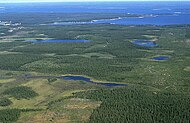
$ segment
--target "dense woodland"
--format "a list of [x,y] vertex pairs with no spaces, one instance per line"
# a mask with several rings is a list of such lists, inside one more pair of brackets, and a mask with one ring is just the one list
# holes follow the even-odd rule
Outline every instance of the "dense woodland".
[[152,122],[159,123],[179,123],[181,122],[186,123],[190,122],[190,109],[186,107],[190,106],[188,102],[190,101],[190,97],[187,95],[182,94],[184,93],[178,94],[177,94],[170,92],[159,92],[152,90],[148,92],[144,89],[149,89],[135,86],[129,86],[124,88],[109,89],[90,91],[85,92],[76,94],[77,97],[91,99],[95,100],[102,101],[102,103],[100,107],[93,112],[90,118],[89,123],[112,122],[124,123],[128,122],[132,123],[136,122],[145,123],[154,123]]
[[0,122],[5,123],[12,122],[18,120],[18,119],[20,115],[20,113],[21,111],[17,109],[6,109],[4,110],[0,110]]
[[[132,26],[110,25],[105,24],[99,25],[54,26],[49,26],[37,25],[43,23],[51,23],[55,21],[54,19],[58,17],[62,19],[67,18],[65,21],[73,20],[80,21],[103,18],[111,18],[126,15],[114,14],[71,14],[45,14],[40,13],[36,14],[17,14],[11,13],[6,15],[2,15],[1,19],[5,21],[12,19],[13,22],[21,22],[25,28],[22,29],[17,32],[7,32],[11,26],[4,26],[0,25],[0,33],[5,33],[0,35],[0,97],[0,122],[6,123],[9,122],[35,122],[36,115],[41,117],[49,119],[43,122],[55,121],[63,118],[73,118],[77,123],[85,116],[90,118],[83,121],[91,123],[109,122],[124,123],[128,122],[131,123],[139,122],[144,123],[186,123],[190,122],[190,106],[189,102],[190,86],[190,43],[189,45],[190,34],[189,25],[167,26]],[[66,74],[83,75],[98,81],[107,82],[124,83],[129,85],[125,87],[107,87],[79,81],[66,81],[60,78],[56,78],[56,76],[61,76]],[[33,39],[85,39],[91,41],[84,43],[38,43],[24,42]],[[147,48],[134,45],[130,42],[137,39],[157,41],[158,47]],[[159,61],[151,60],[152,57],[162,55],[170,57],[165,61]],[[39,17],[39,22],[35,21]],[[77,16],[78,20],[75,20]]]
[[5,95],[9,95],[17,99],[29,99],[34,97],[38,95],[38,94],[29,87],[23,86],[18,86],[20,87],[16,87],[8,89],[2,93]]
[[5,123],[16,122],[20,116],[21,112],[32,112],[39,111],[41,110],[31,109],[3,109],[5,110],[0,110],[0,122]]

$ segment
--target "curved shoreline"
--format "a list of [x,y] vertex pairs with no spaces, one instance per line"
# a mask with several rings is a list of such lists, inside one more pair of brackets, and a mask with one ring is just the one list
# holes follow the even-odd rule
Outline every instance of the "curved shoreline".
[[[55,76],[54,75],[52,76],[34,76],[30,74],[26,74],[20,77],[27,78],[38,78],[36,79],[41,78],[47,78],[45,79],[50,78],[56,78],[65,80],[78,81],[83,81],[87,83],[91,83],[92,84],[105,86],[109,87],[120,86],[128,86],[128,85],[127,83],[123,83],[122,81],[122,83],[114,82],[103,81],[99,81],[95,79],[85,75],[81,75],[67,74]],[[81,79],[73,79],[71,78],[76,78],[74,77],[78,77]],[[69,79],[63,78],[65,77],[70,77]]]
[[93,78],[86,75],[70,74],[64,74],[60,76],[77,76],[81,77],[79,76],[87,78],[94,82],[99,83],[105,83],[106,85],[106,83],[119,84],[126,84],[128,83],[120,82],[122,83],[118,82],[120,83],[116,82],[105,81],[107,80],[103,81],[104,80],[98,80]]

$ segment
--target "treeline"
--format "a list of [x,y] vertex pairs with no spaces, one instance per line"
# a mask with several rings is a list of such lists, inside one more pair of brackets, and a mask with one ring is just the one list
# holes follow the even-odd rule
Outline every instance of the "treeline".
[[127,87],[126,87],[110,89],[102,90],[104,89],[99,90],[85,91],[87,92],[77,93],[75,95],[76,97],[97,100],[102,102],[101,106],[95,110],[93,112],[90,118],[89,123],[103,123],[107,122],[114,123],[138,123],[136,122],[143,123],[181,123],[190,122],[190,98],[188,95],[171,93],[169,92],[157,92],[147,91],[149,90],[142,87],[133,87],[129,86]]

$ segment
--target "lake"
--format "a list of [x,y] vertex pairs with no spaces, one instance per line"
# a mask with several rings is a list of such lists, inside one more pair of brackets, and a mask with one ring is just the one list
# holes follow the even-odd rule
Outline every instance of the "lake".
[[82,81],[97,85],[101,85],[109,87],[122,86],[127,86],[127,84],[122,84],[114,83],[110,83],[96,82],[93,81],[89,78],[81,76],[63,76],[59,78],[63,78],[65,80],[71,80],[78,81]]
[[158,57],[153,57],[152,60],[161,61],[167,60],[171,57],[167,56],[156,56]]
[[91,20],[92,21],[82,22],[55,22],[47,25],[57,26],[72,25],[79,25],[96,24],[104,24],[121,25],[155,25],[159,26],[170,25],[190,24],[190,15],[188,14],[178,15],[172,14],[174,15],[155,15],[143,16],[143,15],[139,17],[121,17],[109,19]]
[[25,42],[39,43],[77,43],[77,42],[81,43],[90,42],[90,40],[61,40],[51,39],[49,40],[33,40],[27,41]]
[[131,44],[134,44],[138,46],[145,47],[157,47],[159,45],[155,43],[156,42],[145,40],[136,40],[131,42],[133,43]]
[[82,76],[77,76],[73,75],[69,76],[57,76],[59,77],[55,76],[33,76],[30,74],[25,74],[21,76],[21,77],[29,79],[27,78],[37,78],[35,79],[42,78],[47,78],[45,79],[50,78],[57,78],[66,80],[81,81],[89,83],[96,85],[99,85],[109,87],[124,86],[129,86],[126,84],[112,83],[97,82],[92,81],[90,78]]
[[138,17],[129,17],[119,18],[115,19],[93,20],[86,22],[73,22],[75,21],[67,22],[59,22],[58,24],[55,18],[55,22],[50,23],[50,25],[71,25],[90,24],[109,24],[130,25],[160,25],[158,26],[167,25],[186,24],[190,24],[190,10],[189,5],[190,7],[190,2],[184,2],[180,1],[172,2],[167,2],[163,1],[165,2],[93,2],[87,3],[89,2],[61,3],[36,3],[30,4],[24,3],[10,4],[6,4],[0,3],[0,13],[5,13],[3,14],[10,13],[56,13],[101,13],[117,13],[134,14],[141,15]]

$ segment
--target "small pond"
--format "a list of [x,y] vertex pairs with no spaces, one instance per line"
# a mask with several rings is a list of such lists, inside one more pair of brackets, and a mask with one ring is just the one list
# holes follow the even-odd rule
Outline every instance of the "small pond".
[[157,47],[159,45],[155,43],[156,42],[145,40],[136,40],[132,42],[133,44],[143,47]]
[[167,60],[171,57],[167,56],[156,56],[158,57],[153,57],[152,60],[163,61],[163,60]]
[[71,80],[82,81],[87,82],[92,84],[101,85],[109,87],[120,86],[127,86],[127,84],[123,84],[113,83],[106,83],[98,82],[94,82],[89,78],[81,76],[63,76],[59,78],[63,78],[65,80]]
[[81,43],[85,42],[83,43],[88,42],[90,42],[90,40],[59,40],[53,39],[50,39],[46,40],[31,40],[26,42],[39,43],[77,43],[77,42]]

